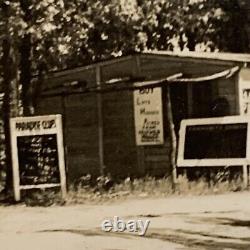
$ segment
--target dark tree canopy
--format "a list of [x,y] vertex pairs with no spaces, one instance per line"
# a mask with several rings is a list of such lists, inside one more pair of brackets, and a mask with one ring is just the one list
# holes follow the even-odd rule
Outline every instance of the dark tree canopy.
[[[38,71],[39,65],[44,64],[50,70],[81,65],[116,56],[128,54],[139,51],[156,49],[161,50],[191,50],[241,52],[249,52],[247,29],[247,8],[244,0],[166,0],[93,0],[89,1],[85,0],[34,0],[15,0],[11,1],[1,0],[0,17],[5,16],[6,6],[10,9],[9,25],[11,30],[10,35],[20,52],[20,61],[27,65],[27,60],[30,59],[30,68],[33,74]],[[6,23],[0,18],[0,37],[5,36],[4,27]]]

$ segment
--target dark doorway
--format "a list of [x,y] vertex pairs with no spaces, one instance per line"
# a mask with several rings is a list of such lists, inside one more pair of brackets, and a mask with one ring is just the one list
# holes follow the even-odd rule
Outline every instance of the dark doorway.
[[170,86],[170,93],[172,106],[173,120],[175,127],[175,131],[178,136],[179,129],[181,120],[189,118],[188,117],[188,91],[187,84],[185,83],[177,83],[174,85]]
[[212,83],[210,82],[206,82],[204,83],[193,83],[192,86],[192,113],[190,116],[190,118],[205,118],[213,116],[212,111],[211,113],[212,93]]
[[[173,117],[174,125],[175,125],[175,129],[177,136],[180,126],[181,120],[191,118],[203,118],[212,117],[216,115],[211,110],[214,109],[213,102],[213,87],[211,82],[199,83],[189,83],[177,83],[171,86],[170,87]],[[221,110],[217,108],[216,111]]]

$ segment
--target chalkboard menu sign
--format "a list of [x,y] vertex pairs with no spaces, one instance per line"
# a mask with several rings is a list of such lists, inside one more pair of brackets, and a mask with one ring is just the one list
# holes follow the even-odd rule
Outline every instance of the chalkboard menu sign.
[[13,172],[14,182],[15,199],[20,201],[20,190],[24,189],[61,187],[63,195],[66,191],[66,187],[63,143],[61,115],[50,115],[48,116],[22,117],[11,119],[11,128],[12,150]]
[[19,168],[20,184],[23,185],[39,184],[54,183],[60,183],[60,178],[58,161],[57,140],[56,135],[49,135],[23,136],[17,138],[18,157],[19,163]]
[[230,116],[230,117],[203,119],[197,119],[183,120],[181,124],[180,133],[177,166],[225,166],[243,165],[248,164],[250,154],[248,153],[249,147],[248,145],[249,141],[249,122],[246,117],[236,116]]

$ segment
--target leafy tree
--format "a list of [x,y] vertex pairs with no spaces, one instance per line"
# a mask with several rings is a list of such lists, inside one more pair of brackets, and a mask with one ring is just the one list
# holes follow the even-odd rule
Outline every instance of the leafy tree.
[[11,158],[10,135],[9,118],[19,115],[18,114],[18,67],[17,63],[18,57],[15,50],[15,39],[11,39],[18,36],[19,25],[22,25],[22,23],[16,24],[13,19],[14,15],[18,20],[19,14],[19,8],[17,8],[16,2],[11,3],[7,2],[1,2],[1,19],[0,28],[2,31],[2,51],[1,66],[3,76],[2,83],[2,88],[4,92],[3,105],[2,109],[3,113],[4,130],[5,138],[5,158],[7,178],[6,187],[10,187],[11,185],[12,170],[11,165]]
[[223,25],[219,26],[216,32],[217,35],[215,39],[218,45],[218,49],[221,51],[233,52],[238,53],[250,53],[249,38],[248,27],[249,11],[248,7],[244,4],[245,0],[224,0],[217,3],[223,11],[224,15],[223,16]]
[[136,1],[132,0],[125,1],[117,0],[106,0],[78,1],[70,1],[65,4],[66,13],[69,20],[68,24],[64,25],[65,36],[72,41],[69,46],[66,45],[67,56],[66,65],[70,67],[91,63],[91,62],[131,53],[135,51],[142,51],[145,47],[145,40],[143,36],[141,24],[143,15],[138,8]]
[[173,50],[174,49],[184,50],[185,49],[193,51],[195,50],[212,51],[246,52],[249,51],[248,43],[245,29],[247,20],[244,8],[240,7],[237,0],[223,0],[219,1],[209,0],[187,0],[177,1],[171,0],[167,1],[161,0],[157,1],[151,0],[147,1],[141,0],[137,0],[142,9],[144,14],[143,30],[147,35],[147,49]]

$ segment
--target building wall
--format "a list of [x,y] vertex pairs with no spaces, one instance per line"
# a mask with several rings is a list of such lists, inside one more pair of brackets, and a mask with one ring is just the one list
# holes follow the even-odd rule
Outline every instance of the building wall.
[[132,92],[128,91],[123,92],[109,93],[102,95],[103,115],[103,124],[104,160],[104,164],[106,168],[106,172],[110,172],[117,176],[121,176],[138,175],[139,171],[137,161],[137,152],[135,142],[135,132],[133,112],[133,103]]
[[67,148],[67,160],[68,172],[70,179],[74,179],[87,173],[95,174],[99,172],[99,149],[98,142],[99,138],[98,131],[97,100],[96,95],[86,94],[81,94],[77,95],[65,96],[64,126],[64,132],[65,140]]
[[[85,174],[89,173],[97,175],[100,173],[99,162],[99,147],[98,142],[99,138],[98,131],[98,118],[97,95],[85,93],[84,94],[64,95],[58,94],[63,91],[72,92],[74,89],[62,87],[76,81],[84,81],[88,82],[88,86],[91,87],[96,85],[96,73],[95,68],[79,70],[75,69],[70,72],[61,72],[55,73],[44,81],[43,87],[41,92],[47,95],[47,97],[39,96],[35,110],[35,114],[62,114],[63,119],[64,135],[65,154],[67,171],[67,175],[69,182],[73,182]],[[54,94],[59,96],[53,97]]]
[[[99,176],[104,168],[104,173],[109,173],[117,177],[150,175],[157,176],[171,175],[170,158],[170,146],[169,125],[166,114],[166,93],[163,88],[163,96],[162,100],[164,123],[164,144],[156,146],[136,146],[135,139],[135,126],[133,104],[133,92],[128,90],[100,94],[96,93],[85,93],[45,98],[41,97],[37,103],[36,114],[50,114],[59,113],[63,115],[64,127],[64,136],[68,174],[68,179],[72,182],[86,173],[90,173]],[[234,63],[216,61],[198,60],[160,56],[136,55],[97,64],[82,68],[52,74],[46,81],[43,87],[43,92],[58,94],[63,90],[69,93],[75,89],[63,86],[74,81],[86,81],[89,87],[94,87],[98,84],[104,85],[106,81],[116,78],[129,77],[149,79],[157,79],[182,72],[186,77],[206,76],[230,68]],[[212,95],[211,100],[218,97],[225,97],[230,104],[229,116],[237,113],[236,78],[210,82],[212,89]],[[188,100],[189,112],[195,104]],[[200,105],[209,105],[201,99]],[[187,91],[187,99],[191,99],[189,90]]]
[[[162,176],[170,174],[171,172],[169,161],[170,153],[170,145],[168,127],[168,123],[166,117],[166,99],[164,95],[162,100],[164,121],[163,123],[164,127],[165,142],[163,145],[151,146],[136,146],[135,139],[135,126],[133,104],[133,92],[129,91],[124,91],[122,92],[115,92],[108,94],[104,94],[102,98],[104,131],[104,164],[107,171],[113,173],[117,176],[141,176],[147,174],[155,176]],[[139,77],[147,79],[154,79],[152,75],[156,75],[156,68],[161,65],[162,62],[158,60],[158,64],[151,63],[151,69],[147,68],[145,71],[141,62],[140,57],[133,57],[130,61],[125,61],[118,65],[107,65],[102,68],[102,79],[104,82],[110,79],[129,76]],[[158,72],[157,78],[167,76],[171,73],[166,72],[166,66],[165,68],[165,72]]]

